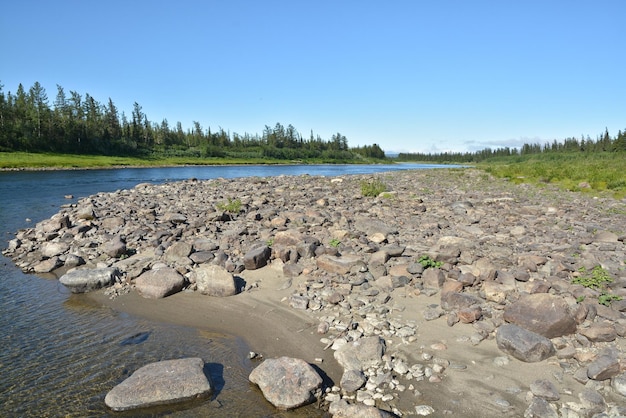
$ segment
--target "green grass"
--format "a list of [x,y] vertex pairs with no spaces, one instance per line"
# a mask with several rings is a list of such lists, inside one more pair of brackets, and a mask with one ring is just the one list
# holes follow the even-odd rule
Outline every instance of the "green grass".
[[479,168],[497,177],[507,178],[516,183],[532,183],[555,184],[567,190],[596,193],[603,192],[612,194],[617,198],[626,197],[626,155],[622,152],[584,153],[577,152],[575,153],[551,153],[495,158],[479,163]]
[[[154,155],[146,157],[127,157],[92,155],[57,154],[53,153],[2,152],[1,152],[0,153],[0,169],[49,169],[53,168],[66,169],[110,168],[189,165],[246,165],[269,164],[315,164],[336,163],[338,162],[321,158],[294,161],[261,157],[243,156],[239,157],[205,157]],[[360,159],[355,161],[342,161],[342,163],[358,164],[373,163],[374,161]]]

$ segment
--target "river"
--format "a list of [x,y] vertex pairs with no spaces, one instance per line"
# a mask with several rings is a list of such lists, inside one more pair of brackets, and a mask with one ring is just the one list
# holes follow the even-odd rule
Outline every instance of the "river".
[[[237,417],[312,417],[321,415],[315,408],[305,408],[292,412],[278,412],[256,392],[246,380],[254,365],[247,358],[248,348],[238,336],[225,335],[148,321],[95,305],[80,295],[72,295],[56,280],[23,274],[7,257],[0,258],[0,417],[96,417],[116,416]],[[442,167],[436,165],[396,164],[392,165],[291,165],[269,166],[206,166],[93,170],[20,171],[0,173],[0,248],[4,249],[17,230],[30,227],[56,213],[61,206],[96,193],[131,188],[140,183],[160,183],[195,178],[200,179],[311,174],[332,176]],[[104,406],[104,397],[108,391],[138,368],[150,362],[192,356],[203,357],[217,391],[209,401],[187,404],[177,408],[165,407],[127,414],[113,413]]]

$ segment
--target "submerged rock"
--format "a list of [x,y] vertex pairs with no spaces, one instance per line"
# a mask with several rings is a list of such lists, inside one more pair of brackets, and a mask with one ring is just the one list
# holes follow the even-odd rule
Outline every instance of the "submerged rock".
[[204,371],[204,361],[200,358],[186,358],[182,359],[169,360],[148,364],[138,369],[128,378],[108,392],[105,398],[105,404],[114,411],[124,411],[153,406],[181,402],[193,399],[201,398],[210,394],[212,390],[211,384]]

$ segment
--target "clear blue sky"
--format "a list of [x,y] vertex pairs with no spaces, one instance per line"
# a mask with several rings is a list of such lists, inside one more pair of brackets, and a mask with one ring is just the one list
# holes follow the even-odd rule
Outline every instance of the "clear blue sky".
[[104,105],[110,97],[119,109],[130,116],[134,102],[138,102],[152,123],[167,118],[172,127],[179,120],[187,130],[197,120],[205,130],[221,128],[238,133],[261,133],[265,125],[292,124],[308,139],[311,129],[325,139],[340,131],[352,146],[376,143],[387,151],[465,151],[590,135],[594,139],[608,127],[611,136],[626,128],[626,0],[424,1],[301,1],[295,0],[163,1],[153,0],[61,1],[7,0],[0,3],[0,79],[5,91],[15,93],[20,82],[27,90],[37,80],[45,87],[51,107],[60,84],[65,90],[89,94]]

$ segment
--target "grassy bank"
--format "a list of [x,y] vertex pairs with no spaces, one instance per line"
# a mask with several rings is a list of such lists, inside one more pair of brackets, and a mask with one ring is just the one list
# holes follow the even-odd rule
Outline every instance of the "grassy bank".
[[301,161],[294,161],[266,158],[248,158],[214,157],[203,158],[197,157],[167,157],[153,156],[144,158],[90,155],[54,154],[46,153],[0,152],[0,170],[25,169],[23,170],[53,169],[119,168],[128,167],[168,166],[189,165],[233,165],[256,164],[285,164],[296,163],[300,164],[345,163],[359,164],[368,163],[381,163],[381,160],[369,160],[361,159],[353,161],[332,161],[320,159]]
[[621,152],[587,153],[578,152],[574,153],[546,153],[517,156],[492,158],[479,163],[477,167],[497,177],[506,178],[517,183],[554,184],[571,191],[612,193],[616,198],[622,198],[626,196],[626,154]]

